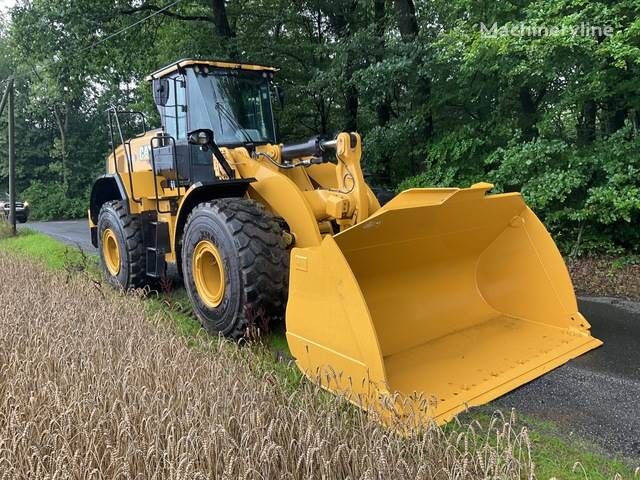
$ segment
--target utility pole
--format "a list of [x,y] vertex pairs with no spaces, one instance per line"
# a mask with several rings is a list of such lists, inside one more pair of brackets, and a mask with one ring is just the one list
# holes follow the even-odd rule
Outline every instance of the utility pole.
[[9,126],[8,130],[9,150],[9,183],[10,205],[10,216],[9,220],[11,221],[13,236],[16,232],[15,221],[15,156],[14,109],[14,81],[13,77],[9,77],[7,84],[7,87],[0,101],[0,116],[3,114],[6,104],[9,103]]
[[9,190],[10,212],[9,219],[11,226],[12,235],[16,236],[16,216],[15,205],[16,201],[15,180],[15,96],[14,83],[13,79],[10,79],[8,87],[9,91],[8,100],[9,117],[8,124],[8,136],[9,158]]
[[4,92],[2,98],[0,102],[0,116],[2,115],[8,99],[10,87],[10,83],[12,83],[12,79],[11,76],[8,80],[7,87]]

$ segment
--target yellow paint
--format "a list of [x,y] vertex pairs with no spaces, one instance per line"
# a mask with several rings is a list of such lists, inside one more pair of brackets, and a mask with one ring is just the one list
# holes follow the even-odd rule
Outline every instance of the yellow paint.
[[[314,214],[299,185],[308,180],[304,171],[297,172],[305,176],[297,180],[293,179],[285,173],[264,159],[250,157],[244,148],[238,148],[231,150],[226,150],[227,159],[232,163],[242,178],[256,178],[255,182],[251,184],[249,191],[251,197],[263,203],[274,212],[283,218],[290,227],[295,238],[296,245],[303,246],[309,246],[319,244],[321,240],[320,230]],[[279,149],[276,147],[269,149],[274,158],[279,158]]]
[[[247,194],[284,219],[290,229],[292,242],[289,296],[286,317],[288,343],[298,365],[307,376],[329,390],[345,394],[352,402],[379,415],[381,420],[400,431],[412,423],[434,419],[441,424],[470,406],[483,404],[602,344],[589,333],[590,326],[579,312],[566,267],[550,235],[518,194],[487,195],[492,186],[483,182],[468,188],[413,189],[403,192],[382,208],[365,182],[361,167],[362,144],[359,134],[340,133],[336,141],[336,162],[290,169],[278,168],[282,153],[279,145],[259,145],[251,156],[245,148],[222,148],[222,153],[240,178],[253,178]],[[108,160],[108,172],[119,174],[128,195],[130,210],[135,214],[169,207],[169,199],[177,202],[177,213],[158,213],[158,219],[169,224],[172,251],[164,259],[175,263],[180,240],[177,226],[187,218],[194,188],[178,191],[167,187],[166,178],[156,177],[157,199],[149,159],[143,155],[158,130],[131,140],[131,173],[122,146]],[[193,273],[201,299],[211,307],[218,305],[224,294],[224,268],[217,250],[212,242],[202,242],[195,248]],[[188,59],[153,74],[153,79],[195,62]],[[266,67],[208,62],[212,67],[262,69]]]
[[[115,153],[115,163],[113,153],[107,159],[107,174],[118,174],[129,198],[132,212],[137,213],[155,209],[156,202],[154,184],[150,154],[151,141],[161,130],[152,130],[141,136],[130,140],[126,152],[122,145],[117,147]],[[165,178],[159,175],[155,177],[160,200],[178,198],[178,189],[169,188]],[[129,161],[133,167],[130,172]],[[133,191],[130,189],[133,184]]]
[[90,210],[87,210],[87,215],[89,227],[90,229],[92,228],[96,228],[97,226],[93,221],[91,217],[91,213]]
[[218,61],[206,60],[184,59],[157,71],[146,77],[145,80],[148,81],[163,77],[180,69],[196,65],[203,65],[226,69],[237,70],[262,71],[277,72],[277,68],[266,66]]
[[[303,372],[329,390],[346,393],[359,405],[377,412],[390,425],[407,418],[423,421],[429,416],[444,423],[468,406],[484,403],[601,344],[589,335],[589,325],[579,313],[567,271],[552,239],[518,194],[485,195],[492,185],[479,184],[467,189],[446,188],[406,190],[381,209],[364,180],[360,164],[361,149],[359,136],[353,148],[348,134],[338,135],[338,163],[282,171],[261,155],[250,156],[244,148],[221,150],[241,178],[256,178],[247,193],[287,221],[294,239],[287,319],[287,338],[293,355]],[[134,191],[142,203],[129,202],[133,212],[155,208],[153,178],[149,164],[137,159],[132,177]],[[177,219],[189,213],[181,210],[192,189],[180,197],[177,215],[162,215],[162,221],[169,222],[173,251],[165,256],[168,262],[176,262]],[[212,269],[198,282],[201,299],[212,306],[219,300],[216,288],[207,286],[205,278],[217,278]],[[279,162],[280,147],[267,145],[257,149]],[[418,400],[398,403],[395,392],[408,397],[418,391]],[[162,198],[177,198],[177,191],[162,189],[157,179]],[[331,231],[329,220],[335,220],[342,230],[335,236]],[[122,173],[123,183],[129,194],[128,173]]]
[[211,241],[203,240],[198,243],[194,249],[192,261],[192,274],[198,294],[205,305],[210,308],[214,308],[218,307],[224,298],[225,288],[225,273],[223,261],[217,248]]
[[[352,401],[364,407],[378,412],[389,425],[401,420],[422,421],[429,417],[442,424],[469,406],[483,404],[601,344],[589,334],[589,325],[579,312],[569,277],[560,254],[547,231],[518,194],[485,195],[490,185],[480,184],[468,189],[430,189],[406,191],[362,223],[332,237],[325,237],[320,247],[293,249],[294,258],[305,258],[308,269],[294,268],[291,273],[286,333],[293,356],[306,375],[333,391],[347,393]],[[380,398],[391,403],[393,410],[383,408]],[[339,378],[330,374],[331,369],[342,372]]]
[[[262,155],[251,155],[243,148],[221,150],[241,178],[255,178],[247,194],[287,221],[294,239],[287,319],[287,338],[292,353],[303,372],[329,390],[348,394],[354,403],[378,413],[387,424],[433,418],[441,424],[469,406],[484,403],[601,344],[589,335],[589,325],[578,311],[570,279],[552,239],[518,194],[487,195],[490,184],[477,184],[470,188],[414,189],[401,193],[382,209],[365,182],[360,165],[361,145],[359,135],[353,147],[348,133],[337,136],[337,163],[290,170],[279,169]],[[150,163],[137,157],[131,176],[139,203],[129,202],[134,213],[156,208]],[[203,253],[193,272],[201,298],[210,306],[218,304],[220,296],[213,253]],[[157,179],[163,209],[167,198],[178,198],[178,215],[160,214],[161,220],[169,223],[173,249],[165,258],[174,263],[179,242],[175,222],[189,214],[182,209],[193,188],[178,197],[178,191],[161,188],[162,176]],[[280,159],[280,147],[267,144],[256,149],[278,163]],[[332,234],[330,220],[339,224],[340,233]],[[120,175],[130,195],[127,170]],[[394,393],[415,399],[401,402]],[[149,138],[132,140],[132,147]]]
[[108,272],[114,277],[119,274],[121,267],[121,261],[120,250],[116,235],[111,229],[108,228],[103,231],[101,242],[102,254]]

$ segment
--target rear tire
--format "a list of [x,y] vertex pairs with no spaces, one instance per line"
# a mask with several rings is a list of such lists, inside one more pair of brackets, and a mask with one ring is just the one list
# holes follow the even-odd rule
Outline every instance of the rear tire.
[[139,219],[128,214],[125,201],[111,201],[104,204],[100,211],[98,219],[98,247],[103,272],[108,282],[115,287],[124,289],[139,288],[145,285],[147,280],[144,269],[144,251],[142,239],[142,233]]
[[211,334],[240,339],[247,333],[248,326],[256,326],[267,329],[263,323],[283,318],[287,292],[289,255],[283,237],[283,230],[276,218],[266,211],[262,205],[252,200],[237,198],[226,198],[200,204],[191,212],[185,227],[182,243],[182,268],[185,286],[197,316],[204,328]]

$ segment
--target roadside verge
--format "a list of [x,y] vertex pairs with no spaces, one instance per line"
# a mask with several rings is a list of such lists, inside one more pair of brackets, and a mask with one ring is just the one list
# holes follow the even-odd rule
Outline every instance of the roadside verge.
[[[409,478],[408,472],[416,473],[413,467],[437,468],[429,463],[437,461],[439,470],[427,470],[433,472],[452,472],[453,462],[466,461],[471,479],[482,475],[478,462],[486,462],[482,468],[496,468],[507,469],[493,472],[504,478],[526,477],[535,464],[538,478],[585,478],[581,468],[587,469],[587,478],[612,478],[616,472],[626,478],[633,477],[633,470],[623,463],[592,450],[589,446],[530,425],[531,432],[518,420],[472,412],[470,418],[442,429],[432,429],[417,438],[401,439],[390,435],[360,412],[301,380],[298,371],[272,349],[259,344],[241,348],[206,336],[185,311],[180,291],[160,293],[135,292],[131,295],[124,295],[102,287],[95,273],[95,262],[47,237],[28,232],[19,237],[0,241],[0,252],[4,251],[2,271],[12,287],[1,294],[14,313],[3,320],[13,328],[18,328],[15,318],[27,318],[28,313],[42,319],[47,315],[62,316],[72,323],[62,330],[98,321],[108,321],[100,316],[104,309],[109,316],[112,304],[124,309],[114,331],[104,332],[98,328],[93,335],[101,336],[125,335],[134,343],[143,341],[129,331],[129,323],[135,334],[143,323],[146,333],[160,331],[167,341],[177,342],[195,355],[204,357],[208,363],[199,370],[208,388],[215,389],[218,382],[232,382],[239,391],[251,389],[253,397],[240,405],[242,409],[224,412],[237,416],[241,424],[232,425],[215,415],[216,404],[197,405],[210,410],[211,420],[200,419],[200,428],[221,430],[234,435],[224,439],[234,445],[251,443],[266,435],[273,455],[302,457],[303,453],[291,448],[292,435],[305,437],[309,429],[318,437],[303,446],[321,453],[303,465],[312,472],[325,472],[328,478],[343,478],[353,471],[365,475],[362,458],[366,459],[371,472],[386,472],[386,478]],[[149,369],[145,378],[160,389],[155,369],[168,359],[142,356],[130,365],[117,367],[123,372]],[[223,358],[228,379],[220,379],[218,371],[208,380],[210,369],[223,367],[216,363],[228,350],[237,364]],[[262,425],[251,423],[251,418],[275,423],[279,433],[274,438]],[[170,397],[164,397],[165,404],[155,398],[154,412],[174,408]],[[193,379],[193,367],[181,356],[181,375]],[[282,459],[269,467],[281,474],[291,472],[282,466]],[[269,388],[279,392],[277,407],[271,404]],[[71,342],[69,346],[83,356],[83,342]],[[284,418],[268,416],[282,408],[292,415]],[[188,390],[173,393],[188,404],[190,394]],[[29,346],[33,328],[19,338]],[[250,371],[252,380],[237,375],[236,369]],[[473,458],[448,458],[453,451]],[[409,470],[399,470],[399,461],[408,462]],[[43,271],[33,261],[45,263],[50,272]],[[218,402],[224,402],[224,395],[211,391]],[[17,285],[25,281],[31,286],[25,291]],[[317,466],[321,460],[330,462],[330,468]],[[97,375],[121,375],[110,371],[93,373]],[[59,368],[68,369],[75,365],[62,362]],[[48,336],[43,332],[36,341],[44,342]],[[237,465],[233,471],[239,475],[244,471]],[[336,458],[334,450],[340,446],[342,452]],[[166,379],[183,385],[186,380]],[[51,295],[60,296],[61,300],[53,302]],[[306,433],[297,429],[301,421]],[[43,314],[32,305],[46,309]],[[313,412],[308,422],[303,417]],[[452,452],[444,453],[441,448],[449,448]],[[253,469],[259,465],[247,462]],[[8,351],[17,346],[6,345]],[[158,414],[146,411],[145,416]],[[508,448],[511,453],[503,457]]]

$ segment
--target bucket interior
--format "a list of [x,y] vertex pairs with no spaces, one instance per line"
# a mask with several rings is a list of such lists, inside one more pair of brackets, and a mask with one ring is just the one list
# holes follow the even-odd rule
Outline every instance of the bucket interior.
[[383,357],[387,380],[391,389],[408,395],[414,392],[422,392],[436,400],[438,414],[443,414],[461,403],[481,402],[491,392],[543,367],[554,359],[580,347],[590,338],[582,327],[570,281],[560,255],[545,229],[517,195],[480,197],[468,195],[437,205],[416,206],[389,210],[335,237],[361,289],[372,320]]

